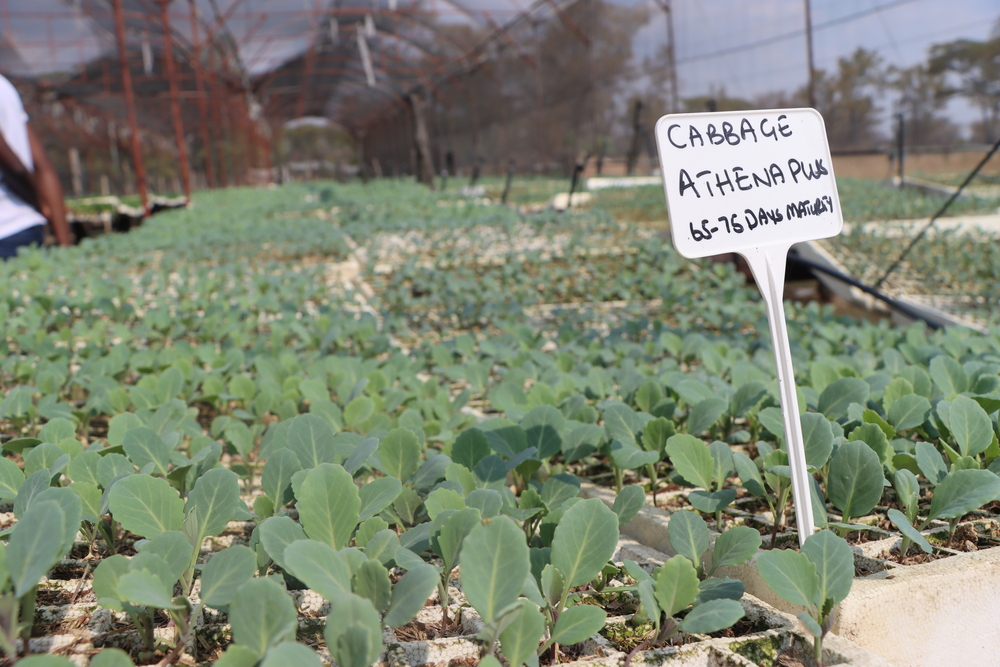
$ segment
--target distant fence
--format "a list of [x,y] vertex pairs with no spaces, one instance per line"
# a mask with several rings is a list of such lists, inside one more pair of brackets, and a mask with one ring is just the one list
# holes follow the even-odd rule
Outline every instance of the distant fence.
[[[938,147],[914,148],[904,154],[904,170],[906,174],[927,174],[966,173],[973,169],[990,147],[977,145],[946,150]],[[880,151],[858,151],[854,152],[834,152],[832,156],[834,171],[838,176],[872,179],[886,179],[895,176],[897,172],[895,157],[892,153]],[[984,166],[980,173],[985,174],[1000,174],[1000,159],[993,159]]]

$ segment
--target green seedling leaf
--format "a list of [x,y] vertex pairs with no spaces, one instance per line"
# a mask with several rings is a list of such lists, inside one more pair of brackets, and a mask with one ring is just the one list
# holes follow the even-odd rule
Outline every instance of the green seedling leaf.
[[758,381],[749,381],[739,386],[729,402],[729,414],[735,417],[739,417],[752,408],[763,398],[767,391],[766,385],[762,382]]
[[867,382],[861,378],[851,377],[844,377],[831,382],[820,394],[818,405],[818,410],[828,418],[834,420],[846,416],[849,405],[853,403],[865,405],[869,395],[870,388]]
[[[133,564],[129,571],[121,576],[118,582],[118,593],[122,599],[134,605],[146,606],[161,609],[181,609],[181,605],[174,604],[172,595],[173,583],[164,581],[158,573],[152,570],[137,567]],[[159,558],[152,554],[146,554],[154,558]],[[165,561],[162,566],[166,568]]]
[[123,437],[122,445],[130,461],[141,469],[149,465],[153,466],[152,473],[165,477],[168,473],[170,458],[170,449],[163,441],[159,434],[147,427],[139,427],[128,430]]
[[311,414],[302,414],[290,420],[286,431],[287,443],[287,448],[295,453],[301,465],[307,469],[316,467],[324,463],[337,463],[337,457],[336,448],[333,441],[335,435],[331,426],[324,418]]
[[957,470],[947,475],[935,488],[929,511],[928,520],[957,518],[994,500],[1000,498],[1000,477],[987,470],[966,469],[968,470]]
[[379,446],[379,455],[381,462],[381,470],[387,475],[394,477],[402,482],[407,481],[416,471],[420,462],[421,446],[414,432],[404,428],[397,428],[386,434]]
[[737,474],[746,490],[754,496],[759,498],[766,496],[767,492],[764,485],[764,481],[755,463],[750,459],[748,455],[742,452],[734,452],[733,456]]
[[179,530],[184,520],[184,504],[177,492],[166,480],[145,475],[131,475],[116,481],[109,493],[109,507],[114,518],[127,530],[137,535],[150,538],[166,531]]
[[453,489],[439,488],[429,494],[425,501],[425,506],[431,521],[435,520],[440,513],[447,510],[460,510],[466,507],[463,497]]
[[363,521],[368,518],[374,516],[393,503],[402,490],[402,483],[394,477],[382,477],[370,481],[360,487],[359,492],[359,498],[361,502],[359,510],[359,520]]
[[551,562],[564,576],[567,586],[572,588],[589,582],[596,577],[614,553],[619,536],[617,515],[597,498],[578,501],[565,511],[555,530],[552,542]]
[[632,520],[639,512],[645,503],[646,495],[644,490],[639,484],[625,486],[616,496],[612,509],[618,518],[618,525],[623,526]]
[[218,609],[227,607],[240,587],[252,578],[256,570],[256,556],[250,548],[242,545],[235,545],[215,553],[201,569],[201,599],[205,605]]
[[238,476],[227,468],[214,468],[199,477],[188,497],[187,513],[196,512],[199,530],[196,542],[199,546],[204,538],[222,533],[230,521],[235,519],[238,509],[242,506]]
[[930,543],[910,522],[906,515],[895,509],[889,509],[887,513],[887,517],[905,537],[921,548],[926,553],[931,553],[933,549]]
[[73,663],[64,657],[52,655],[32,655],[17,661],[23,667],[73,667]]
[[501,651],[511,667],[520,667],[525,664],[537,663],[536,650],[545,631],[545,619],[535,605],[528,600],[523,599],[518,601],[518,610],[512,614],[513,618],[500,635]]
[[297,455],[290,448],[282,448],[273,452],[264,465],[261,477],[261,487],[265,494],[272,500],[275,508],[280,508],[291,502],[294,496],[292,486],[292,477],[295,473],[301,471],[302,467]]
[[314,540],[298,540],[285,547],[283,557],[290,573],[320,595],[328,600],[334,600],[337,596],[351,592],[351,573],[349,567],[340,554],[328,545]]
[[92,587],[95,595],[101,605],[115,611],[122,611],[121,599],[118,593],[118,582],[121,576],[129,571],[130,560],[120,555],[113,555],[103,560],[94,571]]
[[634,445],[623,443],[617,440],[613,440],[610,447],[611,458],[615,466],[622,469],[637,469],[655,463],[659,460],[659,456],[657,452],[647,452]]
[[949,428],[958,446],[959,453],[963,456],[976,456],[986,450],[992,442],[994,435],[992,422],[984,409],[973,399],[963,396],[958,396],[951,402],[948,413]]
[[385,567],[378,560],[365,560],[358,568],[352,579],[354,592],[359,595],[370,600],[377,610],[382,614],[387,608],[391,599],[392,590],[388,572]]
[[472,471],[481,459],[491,454],[491,450],[485,433],[476,428],[470,428],[460,433],[452,446],[451,455],[454,462],[463,466]]
[[938,484],[947,476],[948,471],[940,453],[931,443],[920,441],[915,444],[916,458],[917,464],[921,472],[933,486]]
[[595,635],[603,628],[607,615],[603,609],[592,605],[579,605],[565,610],[559,617],[553,630],[551,641],[565,645],[571,645],[579,643]]
[[620,401],[610,401],[605,407],[602,414],[606,431],[609,438],[613,440],[617,440],[626,445],[637,446],[637,436],[651,419],[651,415],[636,412]]
[[547,459],[560,451],[562,446],[562,433],[565,427],[566,420],[563,414],[553,406],[547,405],[542,405],[531,410],[520,422],[520,426],[526,433],[528,446],[536,446],[538,458]]
[[706,490],[711,489],[714,469],[714,460],[707,446],[699,439],[687,434],[678,434],[671,437],[666,443],[666,452],[671,462],[681,476],[692,485],[699,486]]
[[297,667],[322,667],[322,663],[315,651],[304,645],[294,641],[285,641],[269,649],[259,667],[287,667],[293,665]]
[[96,486],[86,482],[74,482],[67,487],[77,494],[80,498],[82,510],[82,519],[95,524],[101,516],[101,507],[102,491]]
[[872,510],[882,497],[884,479],[881,462],[877,454],[863,442],[853,441],[842,444],[831,459],[828,482],[828,493],[830,500],[843,514],[845,522],[850,517],[863,516]]
[[104,455],[98,465],[98,472],[100,484],[106,491],[114,480],[125,475],[131,475],[135,473],[135,467],[126,457],[120,454],[112,452]]
[[807,466],[818,470],[828,462],[833,450],[834,436],[829,420],[821,414],[807,412],[800,416]]
[[24,514],[40,493],[49,488],[52,476],[48,470],[43,469],[35,472],[28,476],[20,487],[13,503],[13,510],[16,518],[20,520]]
[[692,407],[688,417],[687,426],[688,432],[693,435],[697,435],[702,433],[714,425],[722,415],[726,413],[728,406],[725,400],[717,397],[710,397],[699,402]]
[[640,444],[644,450],[657,452],[660,459],[664,458],[666,442],[669,438],[675,434],[675,427],[673,422],[664,417],[659,417],[646,424],[643,430]]
[[70,462],[67,468],[67,473],[74,482],[83,482],[97,486],[101,486],[99,474],[99,465],[102,458],[100,454],[95,451],[83,451]]
[[24,456],[24,473],[29,476],[35,472],[42,469],[49,470],[51,475],[57,474],[61,468],[69,463],[69,458],[60,461],[65,455],[62,449],[56,445],[51,443],[43,443],[27,452]]
[[732,489],[725,489],[709,493],[700,489],[690,492],[688,499],[691,505],[701,512],[710,513],[714,513],[720,511],[733,502],[736,498],[736,490]]
[[23,515],[11,534],[7,545],[5,559],[9,577],[14,587],[15,594],[19,599],[37,585],[40,578],[60,560],[64,554],[63,549],[66,517],[60,503],[54,500],[41,500],[32,504]]
[[450,572],[458,561],[462,545],[467,536],[480,522],[481,514],[476,508],[467,508],[456,512],[435,522],[439,527],[431,542],[433,550],[442,558],[446,572]]
[[744,526],[737,526],[724,531],[716,540],[712,552],[711,568],[713,572],[716,568],[731,566],[746,563],[758,552],[761,544],[761,536],[757,530]]
[[717,486],[722,484],[734,471],[733,452],[729,445],[721,441],[713,441],[709,446],[709,451],[712,456],[714,463],[713,477]]
[[257,667],[261,658],[250,648],[234,644],[230,644],[215,664],[214,662],[214,667]]
[[353,475],[363,466],[367,464],[369,459],[375,452],[378,448],[380,443],[378,439],[369,437],[360,442],[353,450],[347,458],[344,464],[345,469]]
[[121,649],[115,648],[104,648],[90,659],[90,667],[134,667],[134,664],[128,654]]
[[814,637],[821,637],[823,633],[821,626],[806,612],[803,612],[797,615],[797,617]]
[[154,554],[163,559],[167,566],[169,584],[178,581],[191,564],[194,549],[181,531],[167,531],[141,543],[138,548],[139,553],[149,553]]
[[255,532],[259,532],[259,540],[268,556],[284,570],[288,569],[284,556],[284,552],[289,545],[298,540],[306,540],[307,536],[300,525],[286,516],[274,516],[260,523]]
[[740,600],[745,592],[745,587],[742,581],[730,578],[711,577],[700,582],[699,587],[699,593],[695,603],[697,606],[711,600],[722,599]]
[[19,466],[11,460],[0,456],[0,500],[13,500],[18,496],[18,491],[25,480],[25,475]]
[[548,478],[542,486],[541,493],[542,502],[552,512],[579,495],[580,487],[580,480],[574,475],[566,473],[558,473]]
[[660,568],[655,580],[655,598],[659,607],[669,618],[693,604],[699,592],[699,581],[695,567],[689,559],[679,554],[666,561]]
[[495,517],[500,513],[503,505],[503,501],[500,493],[492,489],[477,489],[470,492],[465,498],[465,502],[468,507],[478,509],[483,519],[487,519]]
[[5,451],[13,453],[22,453],[26,450],[41,444],[43,441],[37,438],[15,438],[4,443],[2,448]]
[[264,656],[271,647],[286,641],[294,641],[297,624],[297,613],[291,598],[279,583],[269,577],[248,580],[236,592],[229,606],[229,615],[234,643],[250,648],[259,656]]
[[323,542],[338,550],[346,546],[360,519],[361,498],[351,475],[342,466],[329,463],[323,463],[307,471],[297,493],[300,523],[309,537]]
[[914,518],[916,517],[918,499],[920,490],[918,481],[916,477],[910,470],[904,469],[899,469],[894,475],[894,486],[897,496],[907,515]]
[[907,394],[896,399],[889,408],[887,416],[889,422],[897,432],[918,427],[924,423],[931,410],[931,404],[925,397],[917,394]]
[[711,540],[709,531],[706,522],[695,513],[689,510],[680,510],[671,515],[668,525],[668,537],[671,546],[676,553],[689,559],[694,565],[696,569],[700,568],[702,555],[708,550]]
[[738,601],[730,599],[713,599],[696,606],[689,612],[682,622],[681,627],[685,632],[706,634],[713,633],[731,626],[744,616],[744,608]]
[[799,605],[811,610],[816,608],[819,589],[819,581],[815,563],[803,553],[786,550],[761,551],[757,561],[758,572],[774,593],[794,605]]
[[386,529],[378,532],[365,544],[365,556],[370,559],[375,559],[385,565],[390,565],[400,544],[399,538],[394,531]]
[[829,530],[821,530],[807,538],[801,550],[816,567],[818,587],[817,604],[825,604],[831,599],[835,605],[845,599],[850,591],[854,575],[854,559],[852,550],[846,541]]
[[498,517],[487,524],[474,527],[464,542],[459,560],[461,569],[461,581],[463,590],[470,603],[480,614],[486,623],[493,623],[500,611],[514,603],[519,595],[525,578],[530,572],[529,551],[522,532],[514,522],[503,517]]
[[379,614],[369,600],[353,594],[346,594],[332,601],[329,617],[338,619],[338,623],[328,623],[324,632],[324,637],[331,655],[339,667],[370,667],[378,658],[382,648],[381,620]]
[[968,391],[970,382],[968,374],[959,362],[945,355],[938,355],[933,358],[929,365],[929,373],[935,384],[945,397]]
[[384,623],[390,627],[400,627],[410,622],[424,605],[438,583],[438,575],[436,567],[425,564],[409,570],[396,584],[393,589],[390,604],[383,619]]

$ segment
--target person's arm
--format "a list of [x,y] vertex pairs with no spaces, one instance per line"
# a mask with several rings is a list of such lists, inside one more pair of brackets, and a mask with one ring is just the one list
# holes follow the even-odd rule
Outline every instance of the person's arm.
[[72,238],[66,216],[65,204],[61,185],[58,177],[42,145],[33,132],[29,122],[27,129],[34,165],[33,179],[40,212],[48,219],[58,245],[68,246],[72,245]]
[[23,200],[29,205],[37,209],[38,205],[32,173],[26,167],[20,159],[7,143],[2,134],[0,134],[0,171],[7,186],[12,192]]

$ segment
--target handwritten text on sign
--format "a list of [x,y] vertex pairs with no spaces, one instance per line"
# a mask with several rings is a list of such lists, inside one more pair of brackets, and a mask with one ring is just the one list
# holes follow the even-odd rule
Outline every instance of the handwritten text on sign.
[[778,110],[670,115],[659,118],[655,131],[675,248],[686,257],[701,257],[756,247],[832,237],[841,231],[842,218],[823,119],[812,109]]

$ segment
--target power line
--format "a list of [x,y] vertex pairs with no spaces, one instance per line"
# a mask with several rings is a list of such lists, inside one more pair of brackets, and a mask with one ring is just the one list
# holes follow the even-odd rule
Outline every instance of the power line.
[[[752,42],[723,49],[713,52],[695,55],[677,59],[677,65],[729,55],[766,46],[783,41],[803,36],[805,33],[805,29],[798,29],[793,31]],[[894,1],[821,23],[813,25],[813,33],[821,30],[852,21],[889,9],[917,1],[915,0],[894,0]]]

